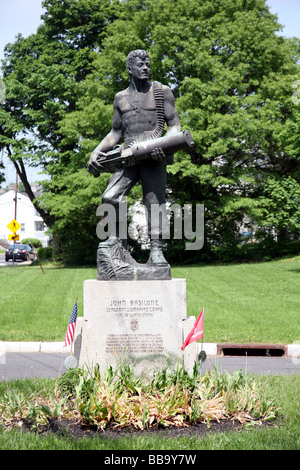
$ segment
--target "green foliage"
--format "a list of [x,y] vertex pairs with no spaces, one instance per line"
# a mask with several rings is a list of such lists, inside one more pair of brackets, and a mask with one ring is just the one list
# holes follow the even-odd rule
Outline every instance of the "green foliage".
[[[76,112],[69,114],[61,123],[61,131],[68,139],[73,135],[84,147],[88,143],[94,128],[104,137],[107,128],[88,124],[95,108],[108,117],[105,111],[117,91],[127,86],[128,79],[125,70],[126,55],[133,48],[141,47],[148,50],[151,58],[152,76],[172,87],[183,127],[191,130],[196,145],[191,155],[178,153],[175,164],[169,167],[168,184],[173,202],[186,203],[204,203],[206,208],[205,243],[204,254],[213,257],[212,247],[220,253],[226,252],[233,260],[239,243],[239,229],[245,216],[251,217],[255,226],[270,223],[260,216],[263,211],[267,212],[263,199],[264,184],[271,174],[281,178],[292,176],[299,165],[298,155],[289,151],[282,137],[286,121],[293,122],[298,115],[291,98],[293,92],[292,84],[297,75],[296,62],[299,56],[299,43],[285,40],[276,34],[280,27],[263,2],[259,0],[248,4],[236,1],[201,2],[189,2],[162,0],[158,2],[142,2],[128,1],[122,16],[110,25],[108,34],[104,39],[105,50],[95,59],[94,70],[80,86],[80,95]],[[169,245],[169,252],[172,262],[188,258],[188,253],[183,253],[183,244],[173,240]],[[78,135],[72,134],[71,129],[81,129]],[[275,235],[280,227],[275,224]]]
[[3,395],[0,402],[1,416],[1,422],[3,425],[8,427],[17,423],[19,424],[23,422],[28,423],[31,429],[35,430],[42,426],[49,426],[50,419],[56,419],[61,415],[64,399],[57,400],[52,396],[48,397],[46,401],[44,396],[38,393],[34,393],[31,395],[24,393],[18,393],[12,388],[8,388]]
[[28,244],[35,248],[42,248],[42,244],[40,240],[35,238],[25,238],[27,239],[23,239],[21,243]]
[[68,397],[70,396],[74,396],[76,387],[80,381],[80,377],[82,377],[83,373],[82,369],[76,368],[70,368],[68,371],[62,374],[58,381],[58,386],[61,394]]
[[53,258],[53,251],[52,247],[42,247],[38,249],[37,254],[40,260],[43,261],[51,261]]
[[298,235],[300,232],[300,186],[298,182],[290,177],[286,178],[268,178],[265,184],[262,196],[260,200],[264,218],[262,225],[274,228],[279,235],[284,239],[287,238],[287,234],[292,235]]
[[[72,369],[63,374],[57,385],[57,394],[46,399],[40,395],[27,397],[23,394],[18,394],[12,389],[8,389],[0,399],[1,421],[4,426],[23,421],[29,422],[34,429],[47,425],[54,419],[73,419],[79,414],[83,423],[103,429],[109,425],[119,429],[128,426],[138,429],[146,429],[156,426],[187,426],[194,422],[210,422],[230,418],[238,420],[242,423],[259,423],[275,419],[278,414],[278,408],[273,400],[263,395],[255,379],[243,374],[240,370],[232,375],[227,373],[223,376],[215,369],[209,371],[202,377],[198,375],[196,365],[192,377],[180,367],[172,374],[165,369],[157,373],[149,385],[134,375],[132,367],[127,364],[114,371],[110,366],[101,377],[98,365],[91,371],[84,369]],[[154,384],[159,384],[158,389]]]
[[[37,33],[25,38],[19,35],[14,44],[7,44],[2,68],[6,91],[6,99],[0,110],[0,148],[5,149],[10,157],[15,163],[20,177],[26,189],[27,178],[24,163],[34,166],[38,164],[51,178],[54,187],[45,187],[44,192],[52,193],[56,202],[59,195],[69,183],[69,176],[86,166],[87,153],[78,156],[78,146],[71,145],[62,139],[58,124],[62,117],[75,109],[77,100],[76,87],[91,71],[93,59],[101,46],[104,30],[116,17],[120,9],[119,0],[87,0],[60,2],[45,0],[44,5],[46,12]],[[70,239],[74,240],[77,251],[85,239],[85,247],[90,242],[85,236],[88,229],[82,229],[91,211],[89,206],[88,211],[80,210],[81,230],[66,237],[65,231],[60,229],[60,224],[55,225],[56,215],[49,203],[48,207],[41,201],[36,204],[47,225],[53,229],[56,244],[60,242],[66,252],[66,258],[70,260],[70,251],[74,253],[74,246],[68,247]],[[75,185],[71,188],[76,194],[76,177],[70,182]],[[75,243],[79,231],[80,242]],[[81,261],[84,256],[77,254]],[[25,133],[31,137],[25,138]]]
[[[271,396],[280,408],[279,412],[285,418],[272,422],[276,425],[259,426],[245,425],[244,429],[216,432],[209,428],[205,434],[195,435],[191,434],[174,436],[167,433],[135,433],[117,434],[107,437],[108,433],[98,434],[88,433],[78,438],[74,437],[74,426],[64,427],[65,422],[60,422],[59,418],[53,421],[54,432],[23,432],[17,427],[7,426],[9,427],[0,426],[0,449],[11,450],[104,450],[108,451],[141,450],[155,451],[160,450],[176,450],[180,451],[205,450],[299,450],[299,421],[300,415],[298,395],[300,380],[300,374],[276,375],[268,375],[262,376],[255,376],[256,383],[266,396]],[[19,395],[25,391],[27,398],[37,396],[42,393],[44,398],[52,394],[57,384],[57,379],[28,379],[9,382],[0,382],[0,402],[3,403],[3,394],[8,388],[13,389]]]

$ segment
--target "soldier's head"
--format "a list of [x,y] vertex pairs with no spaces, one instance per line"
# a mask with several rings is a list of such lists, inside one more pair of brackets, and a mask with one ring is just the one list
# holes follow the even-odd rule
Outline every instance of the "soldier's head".
[[134,78],[142,80],[148,80],[150,73],[150,58],[147,52],[143,50],[138,49],[132,51],[128,54],[126,64],[128,73]]

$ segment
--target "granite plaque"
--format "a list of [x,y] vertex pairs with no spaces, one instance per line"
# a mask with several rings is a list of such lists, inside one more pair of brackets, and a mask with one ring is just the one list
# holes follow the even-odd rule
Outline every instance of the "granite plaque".
[[152,376],[153,371],[166,366],[175,367],[178,362],[182,362],[183,357],[181,349],[183,342],[183,321],[187,319],[186,306],[186,279],[174,279],[167,281],[115,281],[88,280],[84,282],[84,317],[77,322],[74,353],[78,358],[80,366],[85,365],[92,366],[98,363],[102,371],[109,365],[116,367],[123,362],[130,362],[133,366],[136,373],[146,377]]

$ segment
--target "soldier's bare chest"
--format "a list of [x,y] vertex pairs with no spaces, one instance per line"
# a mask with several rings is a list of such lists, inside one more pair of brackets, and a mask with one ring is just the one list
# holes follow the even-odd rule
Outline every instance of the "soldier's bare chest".
[[155,112],[156,106],[153,92],[151,86],[150,90],[144,93],[135,91],[131,91],[124,94],[120,108],[123,115],[129,113],[133,115]]

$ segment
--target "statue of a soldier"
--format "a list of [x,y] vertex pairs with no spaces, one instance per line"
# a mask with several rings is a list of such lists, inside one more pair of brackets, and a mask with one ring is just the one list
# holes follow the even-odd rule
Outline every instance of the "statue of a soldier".
[[[168,127],[166,136],[171,136],[179,133],[181,128],[173,94],[170,88],[157,82],[149,82],[150,72],[150,61],[148,53],[142,50],[134,50],[127,56],[127,69],[130,76],[130,82],[129,87],[115,96],[112,124],[112,129],[91,154],[88,166],[88,171],[96,176],[100,173],[99,159],[106,158],[107,153],[120,143],[124,141],[124,151],[140,142],[156,139],[163,136],[165,122]],[[166,181],[166,165],[173,162],[173,155],[166,155],[162,148],[158,147],[152,150],[150,158],[139,161],[131,160],[131,164],[115,170],[105,191],[102,198],[102,204],[111,204],[116,208],[117,220],[115,233],[110,235],[119,238],[118,211],[120,202],[130,191],[137,182],[141,181],[143,193],[143,201],[148,213],[148,232],[150,237],[151,249],[148,265],[162,265],[167,264],[162,251],[163,243],[160,224],[151,224],[151,206],[155,204],[160,206],[165,203]],[[126,240],[122,240],[123,244],[126,248]]]

